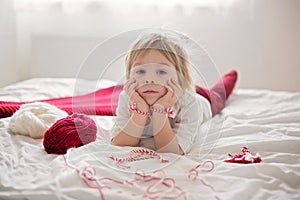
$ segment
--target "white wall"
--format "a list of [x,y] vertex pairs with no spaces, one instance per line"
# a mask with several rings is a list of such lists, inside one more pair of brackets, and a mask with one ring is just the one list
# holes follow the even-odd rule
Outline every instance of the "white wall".
[[15,24],[16,24],[15,14],[13,11],[13,6],[10,1],[11,0],[0,0],[0,86],[3,85],[13,82],[17,81],[19,77],[19,74],[16,63],[16,28]]
[[[83,61],[94,47],[105,40],[124,32],[147,27],[161,27],[185,32],[198,42],[207,50],[219,69],[220,73],[224,73],[233,68],[238,70],[240,77],[237,87],[242,88],[262,88],[278,90],[300,91],[299,77],[300,71],[300,0],[242,0],[230,1],[231,5],[222,4],[215,6],[174,6],[162,7],[158,5],[134,8],[132,5],[123,10],[119,7],[113,9],[104,3],[97,3],[93,0],[84,8],[70,12],[63,4],[57,3],[44,9],[26,9],[20,10],[16,1],[17,11],[13,13],[13,7],[9,0],[0,0],[0,32],[1,36],[0,57],[0,86],[31,77],[76,77]],[[124,71],[121,58],[117,60],[108,72],[103,69],[104,65],[99,58],[89,72],[85,71],[84,77],[97,78],[104,72],[104,78],[120,78]],[[124,38],[108,48],[107,52],[103,52],[103,59],[112,55],[115,49],[121,48],[134,38]],[[5,21],[9,17],[9,24]]]

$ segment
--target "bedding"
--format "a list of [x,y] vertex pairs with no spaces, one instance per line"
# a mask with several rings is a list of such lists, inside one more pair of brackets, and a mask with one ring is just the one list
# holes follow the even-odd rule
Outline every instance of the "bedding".
[[[47,154],[43,146],[43,139],[34,139],[26,136],[13,134],[7,128],[12,117],[0,118],[0,199],[172,199],[300,199],[300,92],[291,92],[249,89],[236,89],[228,99],[225,109],[203,125],[190,153],[183,156],[166,153],[158,153],[145,148],[133,147],[117,147],[109,144],[109,130],[114,124],[114,116],[102,116],[88,115],[96,122],[98,129],[96,141],[77,148],[69,149],[65,155]],[[116,82],[109,80],[93,81],[68,78],[36,78],[10,85],[0,89],[0,101],[30,101],[83,94],[102,88],[113,86]],[[229,158],[228,153],[239,154],[244,145],[254,154],[259,153],[262,159],[260,163],[245,164],[229,163],[223,161]]]

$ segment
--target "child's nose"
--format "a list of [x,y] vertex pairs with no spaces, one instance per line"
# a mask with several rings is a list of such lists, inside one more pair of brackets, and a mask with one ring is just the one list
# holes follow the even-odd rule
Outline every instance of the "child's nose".
[[154,84],[158,82],[159,81],[158,78],[159,78],[154,70],[148,70],[150,71],[146,74],[148,75],[145,75],[144,79],[144,83],[147,84]]
[[146,85],[147,84],[150,83],[154,84],[156,82],[153,80],[145,80]]

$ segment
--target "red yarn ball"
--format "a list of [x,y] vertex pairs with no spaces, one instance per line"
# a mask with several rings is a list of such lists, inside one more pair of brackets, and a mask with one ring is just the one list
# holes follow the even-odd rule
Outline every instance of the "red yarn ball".
[[71,115],[56,121],[44,134],[44,139],[43,144],[45,149],[47,153],[52,154],[50,153],[59,154],[65,154],[69,148],[75,147],[79,147],[85,144],[87,144],[96,140],[97,128],[96,124],[91,118],[86,115],[82,114],[75,113]]

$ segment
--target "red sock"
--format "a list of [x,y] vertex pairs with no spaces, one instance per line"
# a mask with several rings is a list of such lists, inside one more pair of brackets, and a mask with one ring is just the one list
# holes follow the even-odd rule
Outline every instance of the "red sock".
[[226,93],[226,98],[227,100],[229,96],[232,92],[235,86],[238,76],[237,71],[235,70],[231,70],[231,71],[224,75],[223,74],[222,80],[224,84],[224,86]]
[[196,92],[206,98],[210,103],[213,116],[220,112],[225,106],[226,101],[233,90],[235,86],[237,79],[238,76],[236,71],[235,70],[231,70],[231,71],[224,75],[222,77],[211,89],[207,89],[196,85]]

